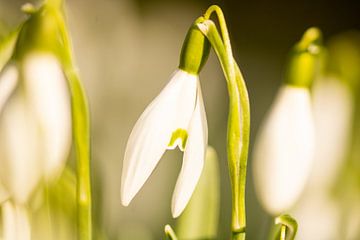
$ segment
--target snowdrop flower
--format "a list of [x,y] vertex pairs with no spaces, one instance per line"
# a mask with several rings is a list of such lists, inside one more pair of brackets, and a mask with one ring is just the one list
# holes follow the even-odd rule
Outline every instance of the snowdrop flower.
[[23,206],[15,204],[10,201],[6,201],[6,202],[2,204],[2,212],[3,234],[3,240],[31,240],[31,231],[29,215],[27,209]]
[[254,169],[255,181],[260,199],[267,210],[276,215],[291,207],[299,196],[308,176],[312,163],[314,151],[314,126],[312,112],[310,95],[308,89],[290,86],[283,86],[280,90],[273,105],[270,110],[270,114],[261,130],[255,144],[254,161]]
[[200,177],[204,162],[205,153],[207,145],[207,124],[205,110],[198,75],[201,68],[209,53],[209,49],[207,41],[201,33],[193,25],[188,32],[182,51],[179,69],[176,70],[169,82],[161,92],[150,104],[142,114],[136,123],[131,133],[126,147],[123,165],[121,192],[122,205],[127,206],[142,186],[154,169],[161,157],[167,149],[173,149],[178,146],[180,150],[184,151],[182,168],[177,181],[172,200],[172,213],[174,217],[179,216],[184,209],[190,198]]
[[317,140],[313,167],[309,179],[310,184],[306,186],[303,196],[292,211],[292,213],[297,219],[302,228],[298,235],[299,239],[310,239],[314,236],[320,240],[325,240],[333,238],[337,233],[341,227],[338,220],[340,218],[341,212],[336,202],[331,193],[334,182],[340,173],[341,165],[345,159],[350,138],[351,122],[353,114],[353,99],[349,87],[340,80],[333,77],[324,77],[316,80],[313,90],[313,97],[314,115]]
[[257,193],[265,209],[270,213],[274,215],[278,215],[290,209],[298,199],[304,187],[311,169],[314,156],[315,134],[311,99],[310,97],[309,86],[315,75],[316,71],[318,55],[318,47],[315,43],[318,39],[320,34],[317,29],[309,29],[304,35],[303,39],[295,47],[295,51],[290,63],[286,84],[282,86],[257,137],[254,148],[254,181]]
[[0,75],[0,180],[11,197],[17,202],[25,203],[42,178],[48,180],[57,176],[61,171],[69,152],[71,144],[71,109],[69,92],[66,79],[64,75],[60,61],[53,49],[57,49],[55,44],[58,40],[53,24],[53,17],[50,7],[44,11],[40,10],[30,17],[21,30],[15,51],[12,58],[4,68]]
[[352,121],[353,119],[354,99],[349,87],[341,80],[334,77],[323,77],[315,82],[313,89],[313,97],[314,115],[317,139],[314,165],[311,175],[311,185],[308,187],[318,192],[319,188],[328,191],[330,187],[334,182],[340,171],[341,165],[345,159],[350,142]]

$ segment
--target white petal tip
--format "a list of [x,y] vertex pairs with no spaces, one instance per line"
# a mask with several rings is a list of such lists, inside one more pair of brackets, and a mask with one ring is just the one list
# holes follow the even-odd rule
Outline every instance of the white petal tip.
[[124,207],[127,207],[130,203],[132,199],[133,198],[128,197],[130,196],[122,195],[121,198],[121,202]]
[[173,218],[176,218],[180,216],[183,210],[176,209],[172,209],[172,214]]
[[126,207],[129,205],[133,198],[134,198],[135,194],[134,194],[130,191],[128,190],[130,189],[122,189],[121,192],[121,204]]
[[180,201],[181,202],[177,201],[173,201],[171,208],[173,218],[176,218],[180,216],[184,210],[188,202],[187,200],[186,202]]

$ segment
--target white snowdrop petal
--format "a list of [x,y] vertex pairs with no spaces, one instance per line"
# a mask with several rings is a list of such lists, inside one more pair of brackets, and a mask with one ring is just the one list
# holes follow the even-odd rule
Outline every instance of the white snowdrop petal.
[[0,178],[5,188],[14,199],[16,202],[25,203],[32,192],[39,181],[42,173],[41,156],[38,155],[42,150],[39,137],[36,119],[33,114],[29,109],[26,100],[23,95],[16,93],[7,103],[0,121],[0,144],[1,148],[0,157]]
[[9,198],[9,194],[8,193],[5,189],[1,182],[0,183],[0,205],[6,200]]
[[288,210],[296,202],[304,187],[311,169],[314,155],[314,127],[310,95],[308,89],[289,86],[283,86],[272,107],[264,125],[260,131],[254,147],[254,180],[256,189],[260,200],[267,211],[275,215]]
[[206,116],[204,108],[204,105],[201,93],[200,84],[198,87],[198,93],[196,105],[189,127],[188,134],[189,134],[183,158],[182,168],[177,181],[172,200],[172,213],[173,217],[178,217],[183,211],[190,199],[200,177],[203,168],[208,137],[208,133]]
[[1,72],[0,77],[0,115],[6,102],[15,88],[18,81],[18,71],[15,65],[10,65],[6,67],[5,67],[3,71]]
[[3,232],[3,240],[31,240],[31,235],[30,222],[27,210],[24,206],[14,204],[10,201],[6,201],[2,206]]
[[33,53],[24,60],[24,84],[30,108],[34,113],[37,119],[40,128],[42,151],[42,159],[44,166],[44,172],[46,177],[56,177],[62,170],[70,150],[71,142],[71,113],[70,98],[67,83],[61,67],[59,63],[55,57],[51,55],[38,53]]
[[[122,173],[121,194],[122,204],[127,206],[153,171],[159,160],[168,146],[172,133],[178,128],[186,128],[191,117],[191,114],[194,108],[196,92],[196,81],[182,70],[177,70],[167,85],[145,110],[136,123],[131,133],[126,147]],[[192,105],[188,105],[192,101]]]
[[349,88],[339,80],[334,78],[325,78],[316,81],[313,90],[313,101],[315,126],[317,139],[313,170],[311,174],[311,185],[308,186],[315,191],[319,189],[328,189],[339,173],[340,166],[345,157],[350,138],[353,115],[353,99]]
[[[301,199],[301,204],[299,205],[297,204],[295,208],[290,214],[295,217],[301,229],[297,234],[296,239],[304,240],[309,239],[314,239],[314,236],[318,240],[326,240],[333,239],[337,235],[340,228],[338,219],[342,218],[341,217],[341,212],[337,205],[335,201],[328,196],[322,193],[318,194],[309,194],[302,198]],[[354,238],[343,238],[346,239],[356,239]]]

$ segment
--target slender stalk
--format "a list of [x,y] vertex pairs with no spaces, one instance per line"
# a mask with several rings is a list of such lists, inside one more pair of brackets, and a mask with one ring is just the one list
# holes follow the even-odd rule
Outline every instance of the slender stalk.
[[280,240],[285,240],[286,238],[286,233],[287,227],[284,225],[282,225],[281,228],[280,236]]
[[172,240],[178,240],[178,239],[175,233],[171,227],[170,225],[166,225],[165,228],[165,234],[167,238],[167,239]]
[[92,208],[91,185],[90,160],[90,128],[88,104],[86,96],[78,74],[74,66],[72,52],[71,41],[66,29],[66,25],[63,16],[59,14],[58,19],[62,38],[65,50],[62,57],[66,76],[68,80],[72,98],[72,114],[73,136],[76,153],[77,176],[76,174],[77,182],[76,196],[77,202],[77,209],[78,239],[81,240],[92,240]]
[[90,135],[88,109],[86,99],[76,72],[70,71],[66,73],[70,82],[72,97],[73,133],[76,151],[77,173],[77,207],[78,215],[77,213],[78,231],[78,236],[80,240],[88,240],[92,239],[92,220],[91,197],[90,167]]
[[285,214],[275,218],[275,224],[279,224],[281,225],[280,232],[280,240],[284,240],[286,239],[290,240],[294,240],[297,232],[298,226],[296,220],[289,215]]
[[210,20],[206,20],[202,23],[198,25],[199,29],[206,35],[215,51],[218,56],[220,62],[227,80],[230,100],[230,108],[228,124],[228,156],[230,176],[232,185],[232,197],[233,201],[232,212],[232,239],[245,239],[246,218],[245,199],[246,173],[250,130],[250,109],[248,95],[245,83],[239,68],[234,59],[231,51],[231,47],[225,20],[220,8],[216,6],[211,6],[204,15],[205,20],[209,18],[212,12],[216,13],[219,19],[222,35],[222,39],[217,31],[215,24]]

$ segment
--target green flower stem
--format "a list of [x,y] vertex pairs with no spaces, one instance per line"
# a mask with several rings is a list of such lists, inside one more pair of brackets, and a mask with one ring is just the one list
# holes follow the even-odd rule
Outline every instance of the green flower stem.
[[[275,219],[275,224],[279,224],[281,225],[280,232],[280,240],[286,240],[284,239],[290,240],[294,240],[297,232],[298,226],[296,220],[289,215],[285,214],[280,216]],[[277,235],[276,233],[275,236]]]
[[[228,157],[230,176],[232,187],[232,197],[233,201],[232,210],[232,239],[245,239],[246,218],[245,203],[246,170],[249,141],[250,127],[250,112],[249,101],[246,86],[240,71],[232,55],[232,53],[229,55],[226,47],[220,36],[214,23],[210,20],[206,20],[202,23],[197,25],[210,42],[217,55],[225,75],[228,84],[229,100],[228,137]],[[227,27],[223,18],[220,25]],[[227,30],[222,29],[223,33],[227,34]],[[223,36],[223,39],[228,39],[228,37]]]
[[228,70],[231,78],[232,77],[236,74],[235,73],[234,61],[233,57],[231,45],[228,31],[225,18],[223,13],[220,7],[216,5],[211,5],[207,10],[204,15],[205,20],[210,19],[212,13],[216,13],[220,25],[220,29],[225,49],[226,53],[228,57],[229,64],[229,68]]
[[76,195],[77,203],[77,209],[78,239],[83,240],[92,240],[92,201],[91,192],[90,159],[90,127],[88,105],[86,96],[78,74],[74,66],[72,54],[71,42],[66,29],[66,25],[62,15],[58,14],[58,19],[62,38],[65,50],[62,57],[65,73],[68,80],[72,98],[72,113],[73,135],[76,152],[77,166],[77,191]]
[[164,231],[165,231],[166,239],[173,240],[178,240],[178,239],[175,233],[171,227],[170,225],[166,225]]
[[92,240],[92,220],[91,197],[90,167],[90,139],[89,114],[85,95],[78,76],[76,72],[71,70],[66,72],[69,83],[72,96],[72,103],[73,133],[76,151],[77,167],[77,207],[78,215],[77,213],[78,231],[78,236],[80,240]]
[[284,225],[282,225],[281,228],[280,236],[280,240],[286,240],[286,231],[287,227]]

